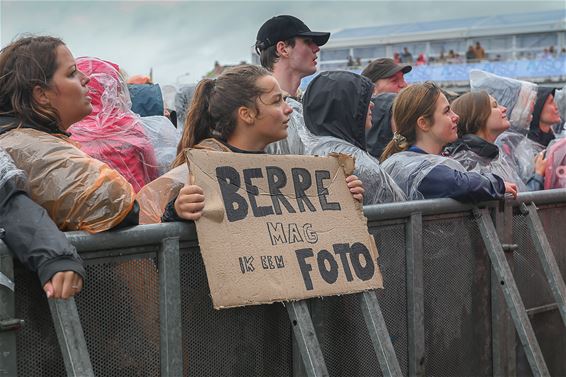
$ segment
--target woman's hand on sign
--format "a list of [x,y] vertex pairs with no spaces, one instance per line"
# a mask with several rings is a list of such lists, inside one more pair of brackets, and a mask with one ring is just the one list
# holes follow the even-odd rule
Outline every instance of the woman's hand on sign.
[[43,287],[44,291],[48,298],[57,299],[67,299],[80,292],[83,286],[83,279],[79,274],[73,271],[63,271],[55,274]]
[[201,217],[204,206],[204,196],[202,188],[200,186],[189,184],[185,184],[183,188],[181,189],[177,198],[175,201],[174,206],[176,212],[179,217],[186,220],[196,220]]
[[354,175],[349,175],[351,176],[346,177],[346,182],[349,189],[353,197],[360,202],[363,202],[363,195],[365,191],[363,187],[363,183],[362,182],[358,177]]

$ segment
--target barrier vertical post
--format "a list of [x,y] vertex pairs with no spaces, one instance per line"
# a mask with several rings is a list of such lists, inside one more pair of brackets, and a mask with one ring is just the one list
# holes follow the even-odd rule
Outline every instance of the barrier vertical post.
[[379,303],[374,291],[366,291],[358,295],[361,302],[363,316],[370,335],[371,340],[379,362],[381,370],[384,376],[401,376],[402,374],[385,322],[380,308]]
[[524,349],[532,371],[534,376],[548,376],[550,375],[531,324],[514,279],[508,264],[496,231],[487,209],[482,209],[474,208],[474,214],[478,222],[482,238],[486,246],[493,268],[501,286],[505,299],[506,304],[510,311],[518,334]]
[[566,326],[566,286],[557,263],[554,255],[547,238],[536,208],[534,202],[527,206],[523,203],[520,208],[521,212],[527,217],[527,222],[536,251],[543,268],[545,274],[565,326]]
[[15,313],[15,296],[13,287],[10,283],[14,280],[12,255],[3,252],[0,256],[0,273],[7,282],[0,285],[0,324],[2,324],[0,331],[0,375],[17,376],[16,347],[16,335],[12,328],[9,328],[10,323],[19,327],[21,323],[14,319]]
[[[492,364],[494,376],[516,376],[516,338],[515,331],[510,313],[505,304],[505,298],[501,289],[499,280],[492,265],[491,270],[491,315],[492,337]],[[503,250],[511,272],[514,270],[514,263],[513,252],[515,248],[512,244],[512,225],[513,219],[512,206],[506,202],[502,202],[499,208],[495,209],[493,214],[495,225],[499,238],[500,242],[506,246]]]
[[94,375],[82,327],[74,298],[70,298],[65,300],[48,300],[51,313],[54,325],[66,370],[67,376],[71,377],[90,377]]
[[306,372],[309,377],[320,377],[329,375],[327,369],[314,328],[305,299],[298,301],[285,303],[287,309],[294,333],[295,337]]
[[158,255],[158,263],[160,290],[160,352],[161,376],[183,376],[182,345],[181,304],[180,289],[180,268],[179,245],[179,236],[162,239],[161,248]]
[[425,352],[424,317],[424,291],[423,268],[422,213],[412,213],[406,225],[406,271],[407,293],[408,335],[408,358],[409,376],[424,376],[426,367]]

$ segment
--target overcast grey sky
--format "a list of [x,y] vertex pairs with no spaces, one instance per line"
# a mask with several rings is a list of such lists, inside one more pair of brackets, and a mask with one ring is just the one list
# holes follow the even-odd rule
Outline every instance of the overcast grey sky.
[[301,18],[312,30],[333,32],[346,28],[445,19],[551,10],[565,12],[565,1],[535,1],[531,0],[481,1],[460,0],[444,1],[308,1],[110,1],[12,1],[0,0],[0,40],[3,47],[21,33],[47,34],[61,37],[67,44],[75,56],[94,56],[117,63],[131,75],[140,73],[147,74],[152,66],[155,81],[163,84],[198,81],[207,71],[211,70],[215,59],[222,64],[234,64],[243,60],[250,61],[251,48],[258,29],[264,21],[274,15],[291,14]]

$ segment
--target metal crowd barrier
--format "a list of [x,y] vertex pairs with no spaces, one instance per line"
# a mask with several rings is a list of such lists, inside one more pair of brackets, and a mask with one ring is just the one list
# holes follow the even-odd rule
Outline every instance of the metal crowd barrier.
[[[278,303],[217,311],[213,310],[194,225],[175,223],[140,226],[120,231],[93,235],[77,232],[66,233],[84,259],[88,275],[85,287],[75,300],[47,302],[36,276],[14,263],[3,243],[0,247],[0,270],[15,283],[15,295],[7,286],[0,286],[0,375],[83,376],[177,376],[291,376],[314,375],[346,376],[395,375],[382,368],[388,361],[374,349],[376,333],[368,332],[367,309],[372,307],[371,296],[359,294],[308,300],[306,305],[291,306]],[[566,375],[566,293],[562,276],[566,276],[566,231],[562,231],[566,217],[566,189],[521,194],[517,200],[469,205],[447,199],[385,204],[365,208],[369,229],[376,239],[385,288],[376,293],[402,375]],[[300,332],[293,331],[298,317],[311,316],[314,333],[300,339]],[[316,339],[316,352],[304,354],[303,346]]]

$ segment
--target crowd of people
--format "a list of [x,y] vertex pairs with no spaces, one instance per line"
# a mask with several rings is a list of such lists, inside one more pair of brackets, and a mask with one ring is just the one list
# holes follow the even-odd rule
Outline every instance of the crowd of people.
[[403,77],[413,66],[386,58],[374,60],[360,75],[346,71],[326,71],[314,78],[303,95],[298,90],[302,78],[317,72],[317,54],[331,33],[311,31],[300,19],[287,15],[270,18],[258,30],[255,46],[262,66],[244,64],[223,71],[216,79],[205,78],[194,88],[178,93],[175,110],[164,107],[159,86],[143,81],[128,84],[116,63],[88,57],[76,59],[61,39],[47,36],[22,37],[0,50],[0,192],[0,227],[5,229],[4,241],[24,265],[37,272],[48,298],[70,298],[81,290],[85,274],[80,257],[61,231],[81,230],[94,233],[140,224],[176,221],[197,221],[206,209],[206,191],[189,181],[185,148],[201,148],[229,153],[327,155],[337,152],[355,156],[355,172],[345,180],[354,198],[365,205],[444,197],[469,202],[503,199],[521,192],[566,186],[564,170],[566,145],[559,138],[563,125],[555,98],[565,99],[564,92],[475,70],[470,74],[471,92],[454,99],[431,81],[408,86]]

